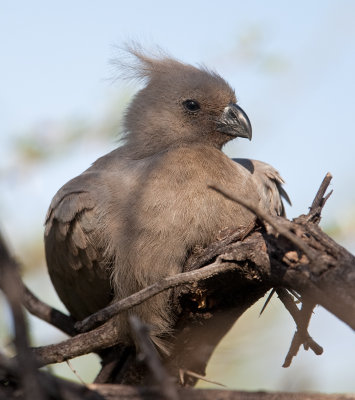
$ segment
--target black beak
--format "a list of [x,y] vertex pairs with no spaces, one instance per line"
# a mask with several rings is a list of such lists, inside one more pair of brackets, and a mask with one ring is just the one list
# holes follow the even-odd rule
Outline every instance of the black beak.
[[235,137],[240,137],[247,138],[251,141],[252,135],[252,129],[251,124],[247,115],[237,104],[230,103],[224,110],[221,116],[217,122],[217,131]]

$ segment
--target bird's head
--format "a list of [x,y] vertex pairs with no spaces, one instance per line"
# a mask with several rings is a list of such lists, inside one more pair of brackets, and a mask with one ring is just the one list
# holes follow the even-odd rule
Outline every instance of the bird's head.
[[135,153],[144,155],[153,154],[173,146],[184,144],[202,144],[214,146],[220,148],[227,142],[237,137],[247,138],[251,139],[252,133],[251,125],[247,115],[236,103],[235,93],[225,80],[216,73],[203,67],[199,68],[185,64],[165,55],[158,57],[149,57],[137,49],[130,49],[130,53],[134,55],[138,61],[134,67],[130,66],[136,76],[145,80],[146,86],[136,94],[127,110],[124,125],[126,134],[125,139],[128,146],[136,149]]

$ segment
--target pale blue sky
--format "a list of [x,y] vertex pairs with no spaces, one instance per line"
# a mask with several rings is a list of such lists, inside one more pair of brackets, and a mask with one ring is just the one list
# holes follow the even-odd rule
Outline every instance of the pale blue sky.
[[[329,171],[334,175],[332,187],[335,191],[324,212],[324,221],[344,223],[353,218],[355,194],[354,130],[355,58],[355,2],[351,1],[227,1],[220,2],[188,1],[75,1],[66,0],[54,2],[34,0],[30,1],[0,1],[0,169],[11,170],[15,168],[9,147],[13,137],[34,129],[44,122],[59,122],[79,118],[98,120],[117,91],[127,87],[127,82],[111,84],[113,72],[108,60],[115,55],[113,47],[132,39],[140,41],[149,48],[159,45],[178,58],[189,63],[203,63],[216,70],[230,82],[253,125],[253,138],[252,142],[236,141],[225,149],[229,155],[261,159],[275,165],[287,182],[286,188],[295,205],[287,210],[291,217],[306,211],[325,173]],[[42,166],[23,171],[19,175],[0,178],[0,224],[13,242],[20,238],[42,230],[42,223],[49,203],[56,190],[67,180],[80,172],[99,156],[116,145],[112,142],[97,146],[73,148],[65,159],[61,158]],[[118,120],[123,110],[116,110]],[[318,358],[313,365],[323,362]]]
[[[204,63],[220,72],[235,88],[241,104],[251,119],[254,128],[253,141],[249,143],[236,142],[227,147],[228,154],[262,159],[269,162],[278,168],[287,182],[287,188],[295,206],[288,212],[292,216],[304,211],[325,173],[330,170],[334,175],[333,185],[335,192],[325,213],[331,212],[332,216],[340,209],[348,209],[355,199],[353,150],[355,142],[352,126],[355,85],[355,3],[347,1],[299,2],[268,1],[227,1],[220,3],[199,1],[191,2],[182,1],[171,3],[165,1],[137,2],[99,1],[71,1],[0,2],[1,90],[0,94],[1,118],[1,164],[6,162],[7,144],[11,137],[29,129],[42,121],[59,121],[73,117],[94,118],[100,115],[114,92],[119,90],[120,84],[113,85],[109,80],[113,73],[109,61],[115,53],[113,47],[131,39],[139,40],[150,47],[158,44],[180,59],[192,63]],[[47,202],[54,193],[46,189],[42,196]],[[250,43],[246,54],[243,45],[248,39]]]

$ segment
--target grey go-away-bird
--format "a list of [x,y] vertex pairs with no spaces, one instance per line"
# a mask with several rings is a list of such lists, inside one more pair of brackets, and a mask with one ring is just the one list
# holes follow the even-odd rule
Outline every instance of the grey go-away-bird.
[[[287,196],[281,186],[284,181],[274,168],[262,162],[244,159],[230,159],[221,150],[224,144],[238,137],[252,139],[252,128],[247,116],[237,103],[235,93],[225,80],[215,72],[185,64],[165,55],[150,56],[138,49],[134,48],[129,50],[136,60],[128,69],[136,78],[144,80],[146,86],[135,95],[125,114],[123,144],[112,152],[98,159],[91,167],[64,185],[53,198],[45,223],[45,251],[50,277],[59,296],[71,314],[79,320],[104,307],[114,300],[121,299],[165,277],[182,272],[187,257],[196,246],[206,246],[217,238],[219,231],[226,228],[235,229],[248,226],[255,220],[255,216],[240,205],[229,200],[209,188],[209,184],[217,183],[235,192],[237,196],[249,200],[275,216],[285,213],[280,195]],[[174,322],[174,314],[169,304],[169,292],[163,292],[131,310],[151,326],[153,341],[163,350],[163,337],[171,332]],[[122,343],[132,343],[128,322],[128,314],[117,316]]]

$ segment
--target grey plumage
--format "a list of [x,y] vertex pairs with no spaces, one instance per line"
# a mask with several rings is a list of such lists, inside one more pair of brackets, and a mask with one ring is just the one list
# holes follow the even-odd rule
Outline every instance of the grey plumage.
[[[113,298],[120,299],[153,283],[164,277],[181,272],[187,257],[195,246],[205,246],[214,240],[221,229],[247,226],[256,219],[250,212],[209,189],[207,184],[216,182],[236,191],[237,195],[250,199],[276,216],[284,213],[281,195],[287,196],[281,186],[283,182],[277,171],[269,165],[258,161],[229,158],[220,150],[225,143],[238,136],[251,138],[251,127],[246,114],[237,106],[234,92],[219,75],[206,69],[186,65],[168,57],[149,57],[138,50],[130,50],[138,62],[133,69],[138,77],[145,79],[146,85],[134,98],[127,110],[124,126],[125,136],[123,145],[95,162],[90,168],[63,186],[54,197],[46,217],[45,246],[49,274],[60,297],[74,318],[81,319],[107,305]],[[174,322],[174,316],[169,306],[169,293],[163,293],[131,310],[152,326],[152,338],[163,349],[162,336],[169,334]],[[131,342],[126,314],[118,317],[122,343]]]

